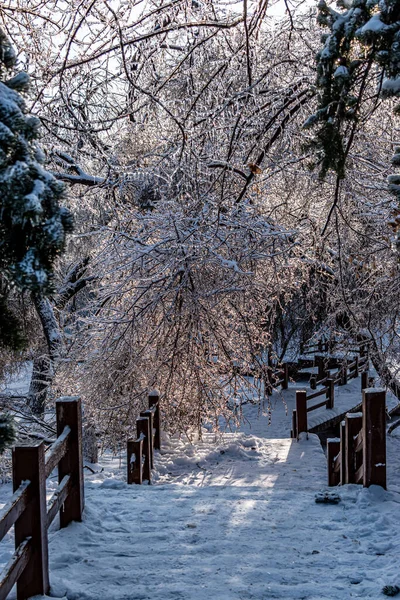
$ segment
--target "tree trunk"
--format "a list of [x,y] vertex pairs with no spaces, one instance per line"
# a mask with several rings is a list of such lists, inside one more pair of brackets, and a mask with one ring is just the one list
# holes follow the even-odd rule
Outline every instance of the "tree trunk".
[[35,358],[34,360],[32,377],[28,394],[28,404],[34,414],[42,416],[44,412],[49,388],[51,385],[54,377],[56,365],[61,354],[62,346],[62,338],[58,323],[55,317],[53,308],[48,298],[33,294],[32,299],[36,310],[42,325],[47,344],[47,353]]
[[47,397],[47,393],[52,381],[50,362],[48,355],[43,355],[34,358],[33,365],[33,370],[28,393],[28,404],[34,414],[39,416],[43,416],[45,409]]
[[83,427],[83,454],[85,459],[90,463],[98,463],[98,445],[95,426],[92,424],[90,424]]
[[54,311],[54,306],[58,309],[63,309],[70,300],[94,278],[92,277],[84,277],[89,261],[89,257],[84,257],[70,269],[61,287],[52,304],[48,298],[37,294],[32,293],[32,299],[37,313],[41,322],[47,345],[47,350],[34,359],[33,372],[28,395],[28,403],[33,413],[42,416],[45,409],[48,391],[53,381],[57,364],[62,353],[62,335]]

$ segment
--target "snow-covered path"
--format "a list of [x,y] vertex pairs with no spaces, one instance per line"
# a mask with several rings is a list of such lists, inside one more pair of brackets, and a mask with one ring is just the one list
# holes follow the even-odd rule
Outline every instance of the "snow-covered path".
[[[193,444],[177,439],[166,440],[162,453],[157,455],[154,486],[128,486],[122,481],[125,470],[118,468],[115,459],[104,463],[104,472],[89,477],[86,486],[86,506],[84,522],[53,533],[50,545],[50,569],[53,595],[75,600],[268,600],[273,598],[319,600],[384,597],[380,592],[384,585],[398,583],[400,487],[396,487],[397,477],[390,476],[391,492],[374,487],[367,490],[355,485],[335,489],[340,493],[341,501],[338,505],[315,504],[315,493],[326,489],[326,461],[317,436],[311,435],[298,441],[272,437],[289,423],[283,404],[277,403],[270,428],[266,416],[259,415],[257,407],[245,406],[246,423],[243,431],[228,434],[216,442],[213,434],[205,434],[203,441]],[[388,443],[391,455],[398,465],[399,438]]]
[[[299,442],[288,439],[296,386],[292,386],[283,396],[277,392],[272,399],[272,419],[256,405],[244,405],[244,420],[240,429],[216,438],[214,434],[205,432],[201,442],[164,437],[162,452],[157,454],[153,485],[129,486],[125,484],[124,458],[105,456],[94,474],[86,473],[84,521],[59,531],[55,523],[50,532],[50,561],[51,597],[70,600],[242,600],[296,599],[313,600],[347,600],[351,598],[384,598],[381,592],[383,585],[400,584],[397,561],[400,554],[400,467],[400,437],[388,437],[388,492],[376,487],[368,489],[353,485],[334,489],[342,498],[338,505],[315,503],[316,493],[327,490],[326,460],[317,435],[303,436]],[[0,562],[4,563],[12,552],[10,533],[3,546]]]
[[[316,436],[296,442],[286,440],[272,441],[232,435],[229,441],[217,446],[207,440],[195,448],[187,444],[185,453],[182,442],[171,443],[163,456],[158,457],[158,482],[152,486],[128,486],[111,475],[112,469],[92,478],[86,487],[86,509],[84,522],[52,534],[50,546],[50,569],[53,595],[71,600],[241,600],[268,600],[274,598],[320,600],[359,598],[379,598],[383,585],[398,581],[399,532],[398,515],[400,494],[375,488],[364,489],[359,486],[348,486],[340,489],[341,502],[337,505],[315,504],[315,492],[325,488],[325,461]],[[162,483],[163,478],[169,476],[176,483]]]

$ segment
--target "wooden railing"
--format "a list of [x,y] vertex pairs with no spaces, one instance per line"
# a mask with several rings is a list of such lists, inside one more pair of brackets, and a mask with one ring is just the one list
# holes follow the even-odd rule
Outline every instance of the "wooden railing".
[[148,398],[149,407],[146,411],[142,411],[139,418],[136,420],[137,430],[137,439],[127,439],[127,484],[142,484],[145,479],[151,484],[151,471],[154,466],[154,449],[161,449],[161,420],[159,404],[159,396],[158,392],[151,392]]
[[300,344],[300,354],[303,355],[315,354],[317,352],[324,352],[328,351],[330,347],[330,343],[322,340],[318,340],[320,341],[309,343],[304,344],[304,343]]
[[[310,377],[310,386],[312,390],[316,389],[317,385],[323,385],[324,387],[310,394],[305,390],[300,390],[296,391],[296,407],[293,411],[292,416],[292,423],[291,438],[298,438],[299,434],[308,431],[308,421],[307,414],[312,411],[324,406],[328,409],[334,409],[335,385],[346,385],[349,379],[357,377],[361,374],[361,390],[368,388],[368,357],[361,358],[357,357],[350,363],[344,362],[336,374],[334,376],[330,373],[321,379],[317,379],[317,374]],[[308,406],[307,402],[323,395],[327,396],[322,402]]]
[[[35,446],[17,446],[13,448],[12,458],[13,468],[13,496],[0,512],[0,541],[14,524],[15,553],[1,574],[0,587],[0,600],[5,600],[14,584],[17,583],[17,600],[23,600],[36,595],[46,595],[49,591],[48,552],[48,528],[58,512],[60,513],[60,526],[65,527],[72,521],[81,521],[84,504],[81,401],[75,397],[59,399],[56,404],[57,424],[57,439],[46,452],[43,442]],[[46,480],[57,465],[59,485],[46,506]]]
[[[297,438],[300,433],[308,431],[308,421],[307,414],[312,411],[324,406],[328,409],[332,409],[334,406],[334,391],[335,379],[326,379],[324,382],[326,386],[311,394],[307,394],[307,390],[300,390],[296,391],[296,407],[293,411],[292,418],[292,425],[291,438]],[[316,398],[325,394],[325,399],[321,402],[307,407],[307,402]]]
[[346,385],[349,379],[356,378],[361,373],[367,369],[369,361],[367,355],[360,358],[357,355],[351,363],[349,363],[345,360],[340,361],[337,366],[337,372],[334,377],[332,375],[325,365],[325,356],[315,355],[315,365],[318,369],[318,374],[311,375],[310,380],[310,385],[311,389],[316,389],[317,385],[323,385],[327,379],[333,377],[335,380],[335,384]]
[[329,486],[351,483],[361,484],[365,487],[375,484],[386,488],[386,394],[385,390],[371,388],[363,391],[362,413],[347,414],[341,425],[341,432],[340,439],[329,439],[327,445],[328,481]]
[[349,351],[359,353],[361,357],[367,355],[371,341],[367,339],[357,344],[350,345],[346,344],[341,341],[331,337],[329,340],[325,340],[321,339],[311,343],[304,343],[300,344],[300,351],[301,355],[310,355],[318,353],[328,352]]

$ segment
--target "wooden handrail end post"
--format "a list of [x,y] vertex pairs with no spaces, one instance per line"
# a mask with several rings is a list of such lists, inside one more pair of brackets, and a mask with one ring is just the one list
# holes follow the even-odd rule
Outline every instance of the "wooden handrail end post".
[[363,484],[365,488],[371,485],[380,485],[386,490],[386,389],[370,388],[363,391],[363,455],[364,471]]
[[335,382],[336,381],[332,378],[328,378],[326,382],[327,391],[326,394],[327,401],[326,406],[327,409],[333,409],[334,407]]
[[346,463],[345,456],[346,434],[346,423],[344,419],[340,424],[340,450],[341,454],[340,477],[340,485],[344,485],[346,481]]
[[344,456],[344,460],[346,464],[345,469],[345,484],[355,483],[355,474],[360,465],[356,461],[356,456],[355,449],[357,436],[362,427],[362,413],[347,413],[345,417],[345,435]]
[[156,410],[154,414],[154,426],[155,430],[154,447],[157,451],[161,449],[161,425],[160,402],[160,393],[156,390],[154,390],[149,393],[148,401],[149,403],[149,409],[156,405]]
[[347,372],[348,374],[347,360],[344,360],[342,364],[341,375],[341,385],[347,385],[348,379],[348,377]]
[[144,459],[143,472],[143,479],[148,481],[149,485],[151,482],[151,442],[150,437],[151,433],[150,426],[150,420],[148,416],[137,418],[137,432],[139,439],[143,433],[143,445],[142,450]]
[[296,427],[297,439],[299,438],[299,434],[303,432],[307,432],[308,428],[307,419],[307,392],[304,390],[297,390],[296,393]]
[[82,441],[82,420],[81,399],[78,397],[66,397],[58,399],[56,403],[57,427],[57,435],[60,436],[66,426],[70,426],[71,432],[69,438],[67,454],[60,461],[58,467],[58,478],[60,483],[66,475],[70,474],[72,487],[71,491],[60,510],[60,527],[66,527],[71,521],[81,521],[84,507],[84,491],[83,468]]
[[336,457],[340,451],[340,440],[336,438],[332,439],[327,439],[327,455],[328,477],[328,486],[333,486],[337,485],[337,477],[334,471],[334,462]]
[[361,374],[361,392],[363,392],[363,390],[368,388],[369,373],[368,370],[364,370]]
[[31,538],[32,556],[27,565],[17,580],[17,600],[22,600],[32,596],[49,594],[48,548],[47,525],[46,490],[44,443],[35,446],[18,446],[13,448],[13,484],[14,492],[24,480],[30,480],[32,499],[30,503],[15,523],[15,545],[16,549],[29,537]]

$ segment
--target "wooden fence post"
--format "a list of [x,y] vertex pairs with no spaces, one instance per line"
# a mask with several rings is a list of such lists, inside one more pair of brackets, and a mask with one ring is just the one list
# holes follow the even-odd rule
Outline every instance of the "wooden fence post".
[[140,412],[140,417],[143,417],[148,418],[149,422],[149,429],[150,451],[150,468],[153,469],[154,467],[154,414],[151,410],[148,410]]
[[348,372],[347,361],[348,360],[344,360],[342,364],[341,371],[341,380],[340,385],[347,385],[348,381],[347,370]]
[[297,435],[298,439],[299,434],[303,432],[307,432],[307,393],[304,389],[300,391],[296,391],[296,417],[297,423],[296,422]]
[[327,379],[326,384],[327,389],[326,396],[327,400],[326,407],[328,409],[333,409],[334,407],[334,400],[335,380],[333,379]]
[[357,470],[361,465],[356,463],[355,445],[356,446],[355,440],[362,426],[362,413],[347,413],[345,417],[345,433],[344,456],[342,456],[342,461],[346,462],[345,471],[345,483],[355,483],[355,474]]
[[137,419],[137,435],[139,439],[142,433],[144,435],[142,451],[144,457],[143,476],[143,480],[148,480],[149,484],[151,483],[151,451],[150,428],[150,421],[148,417],[141,417]]
[[337,478],[338,479],[337,475],[334,471],[334,462],[336,457],[340,451],[340,440],[336,439],[327,439],[327,452],[328,474],[328,486],[334,486],[338,484]]
[[15,492],[23,481],[30,480],[31,501],[15,523],[15,545],[16,549],[27,537],[31,537],[32,555],[27,565],[17,580],[17,596],[18,600],[26,599],[32,596],[49,594],[48,553],[47,522],[46,495],[46,483],[44,449],[44,443],[32,447],[22,446],[17,446],[12,450],[13,474],[13,488]]
[[340,477],[340,485],[344,485],[346,478],[346,466],[347,466],[345,458],[345,453],[346,431],[346,422],[342,421],[340,425],[340,448],[341,454]]
[[365,389],[369,388],[368,387],[368,384],[369,374],[368,370],[366,370],[361,373],[361,392]]
[[60,461],[58,467],[58,478],[60,484],[65,475],[70,474],[71,480],[71,490],[60,510],[60,528],[65,527],[72,521],[81,521],[84,507],[83,457],[82,456],[82,423],[81,400],[79,397],[63,397],[56,401],[57,431],[57,436],[61,435],[65,427],[69,426],[71,431],[69,436],[68,447],[66,454]]
[[292,423],[291,438],[293,439],[297,438],[297,413],[296,409],[293,409],[292,416]]
[[281,386],[283,391],[288,389],[289,378],[289,374],[288,363],[284,363],[283,366],[283,380]]
[[317,386],[317,375],[314,374],[310,376],[309,385],[311,390],[316,390]]
[[355,378],[359,376],[359,359],[358,354],[355,358],[354,376]]
[[160,451],[161,445],[161,424],[160,405],[160,401],[159,392],[155,391],[151,391],[149,395],[148,402],[149,400],[149,409],[156,405],[156,409],[154,415],[154,429],[155,427],[154,448]]
[[142,458],[142,452],[143,440],[142,439],[138,440],[127,440],[127,484],[142,484],[143,479]]
[[84,427],[83,425],[82,438],[83,455],[89,463],[98,463],[98,444],[96,434],[96,429],[94,424],[88,424]]
[[379,485],[386,489],[386,393],[384,389],[371,388],[363,391],[363,455],[364,473],[363,484],[365,488],[371,485]]
[[315,364],[318,368],[318,380],[322,379],[324,378],[326,373],[325,370],[325,359],[323,355],[315,355]]

